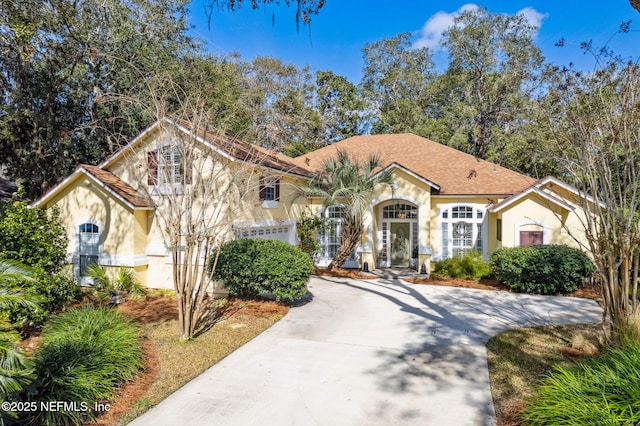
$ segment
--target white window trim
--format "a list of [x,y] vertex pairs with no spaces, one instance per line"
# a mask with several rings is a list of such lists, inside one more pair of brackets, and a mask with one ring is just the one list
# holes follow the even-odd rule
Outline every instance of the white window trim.
[[549,244],[550,237],[549,234],[549,228],[545,222],[535,219],[528,219],[516,223],[514,229],[514,243],[515,247],[520,247],[520,231],[523,226],[533,225],[541,227],[543,232],[543,240],[542,244],[545,245]]
[[[437,225],[437,251],[434,256],[434,260],[443,260],[452,256],[452,241],[453,225],[459,219],[454,219],[450,217],[445,221],[442,216],[444,211],[449,211],[451,216],[452,207],[472,207],[474,218],[467,220],[475,225],[481,223],[482,245],[482,255],[486,260],[488,257],[488,225],[488,213],[486,205],[474,203],[447,203],[438,206]],[[442,243],[442,227],[443,223],[449,223],[449,237],[448,252],[444,254]],[[474,248],[477,244],[477,227],[474,225],[472,239]],[[482,219],[477,219],[476,215],[478,210],[482,212]]]
[[[318,233],[318,242],[320,246],[320,252],[316,258],[316,265],[321,266],[328,266],[332,260],[332,257],[328,256],[329,250],[329,243],[326,235],[323,239],[322,234]],[[347,208],[348,206],[342,203],[337,203],[330,206],[325,207],[321,209],[317,212],[317,215],[325,220],[335,219],[337,218],[330,218],[327,216],[330,209],[336,207],[343,208]],[[342,222],[344,222],[344,218],[338,219]],[[345,263],[349,262],[348,258]],[[331,232],[328,229],[327,232]],[[339,248],[339,242],[338,245]]]
[[[273,177],[265,177],[262,184],[265,191],[265,199],[263,200],[262,207],[270,209],[277,208],[280,202],[275,198],[278,191],[276,187],[279,183],[277,178]],[[267,189],[270,189],[272,194],[272,198],[267,198]]]
[[97,248],[98,264],[101,264],[101,259],[103,256],[104,232],[104,225],[99,221],[92,218],[85,219],[75,222],[74,227],[74,235],[75,247],[71,258],[71,262],[73,265],[73,275],[78,280],[80,285],[93,285],[93,280],[88,277],[80,277],[80,255],[81,257],[80,248],[80,233],[79,228],[81,225],[88,224],[94,225],[98,227],[98,246]]
[[181,195],[184,193],[183,183],[184,176],[182,175],[183,171],[179,174],[179,183],[166,182],[167,176],[165,172],[166,167],[164,153],[166,150],[170,149],[172,153],[177,151],[180,155],[180,162],[182,162],[182,156],[183,154],[178,147],[179,141],[173,141],[169,140],[155,145],[154,149],[157,153],[157,165],[156,178],[157,182],[152,189],[152,195],[172,195],[170,194]]

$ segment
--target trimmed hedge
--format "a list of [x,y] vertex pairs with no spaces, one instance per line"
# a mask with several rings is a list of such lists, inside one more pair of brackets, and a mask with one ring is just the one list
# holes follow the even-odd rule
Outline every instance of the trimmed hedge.
[[58,425],[83,424],[86,420],[94,418],[93,408],[97,402],[107,401],[115,396],[118,385],[136,377],[143,366],[143,360],[138,327],[116,311],[105,307],[95,308],[91,306],[72,310],[58,316],[45,325],[42,334],[43,344],[36,355],[34,372],[37,377],[32,389],[27,392],[26,399],[37,403],[38,408],[43,404],[59,401],[78,404],[53,410],[39,410],[21,413],[27,424],[54,424]]
[[572,292],[582,287],[586,278],[590,277],[595,272],[595,267],[589,258],[579,250],[564,245],[540,245],[522,247],[497,249],[490,257],[490,265],[494,275],[497,279],[515,290],[529,293],[546,294],[560,294]]
[[288,304],[307,293],[306,284],[314,270],[314,264],[308,254],[296,247],[281,241],[257,239],[242,239],[229,242],[222,247],[215,270],[211,272],[214,258],[209,265],[209,270],[214,280],[222,280],[231,297],[256,298],[260,293],[267,292],[275,294],[277,300]]

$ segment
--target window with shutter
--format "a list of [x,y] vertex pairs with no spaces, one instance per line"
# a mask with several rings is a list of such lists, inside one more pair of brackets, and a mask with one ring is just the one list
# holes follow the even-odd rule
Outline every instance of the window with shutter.
[[280,197],[280,182],[278,178],[261,177],[259,184],[259,198],[262,203],[262,207],[267,208],[277,208]]

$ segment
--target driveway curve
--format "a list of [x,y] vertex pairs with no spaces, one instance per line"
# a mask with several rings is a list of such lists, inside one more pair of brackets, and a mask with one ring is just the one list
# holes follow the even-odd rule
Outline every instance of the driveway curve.
[[360,280],[314,276],[309,285],[312,301],[292,309],[281,321],[206,371],[132,423],[136,425],[269,425],[495,425],[495,416],[490,390],[485,343],[490,337],[508,329],[538,325],[600,322],[602,311],[596,302],[586,299],[518,294],[504,292],[410,284],[397,279]]

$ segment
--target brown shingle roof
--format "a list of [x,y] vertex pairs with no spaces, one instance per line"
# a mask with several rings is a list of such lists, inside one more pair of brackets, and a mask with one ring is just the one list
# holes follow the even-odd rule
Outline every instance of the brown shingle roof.
[[[209,132],[199,129],[198,134],[201,138],[235,159],[280,171],[310,178],[311,174],[307,167],[298,165],[293,159],[285,155],[279,154],[254,144],[247,143],[239,139],[221,135],[215,132]],[[191,125],[187,121],[176,119],[168,119],[188,130],[191,130]]]
[[534,179],[487,161],[478,159],[473,156],[414,134],[406,133],[402,134],[384,134],[364,136],[355,136],[295,158],[296,163],[315,172],[322,167],[325,160],[335,155],[338,150],[344,151],[361,160],[366,160],[370,154],[378,154],[381,158],[384,167],[395,162],[439,186],[439,194],[454,195],[506,195],[518,193],[537,181]]
[[82,164],[80,167],[102,183],[112,191],[121,197],[135,208],[145,208],[150,207],[149,201],[134,188],[107,170],[102,169],[96,166]]

